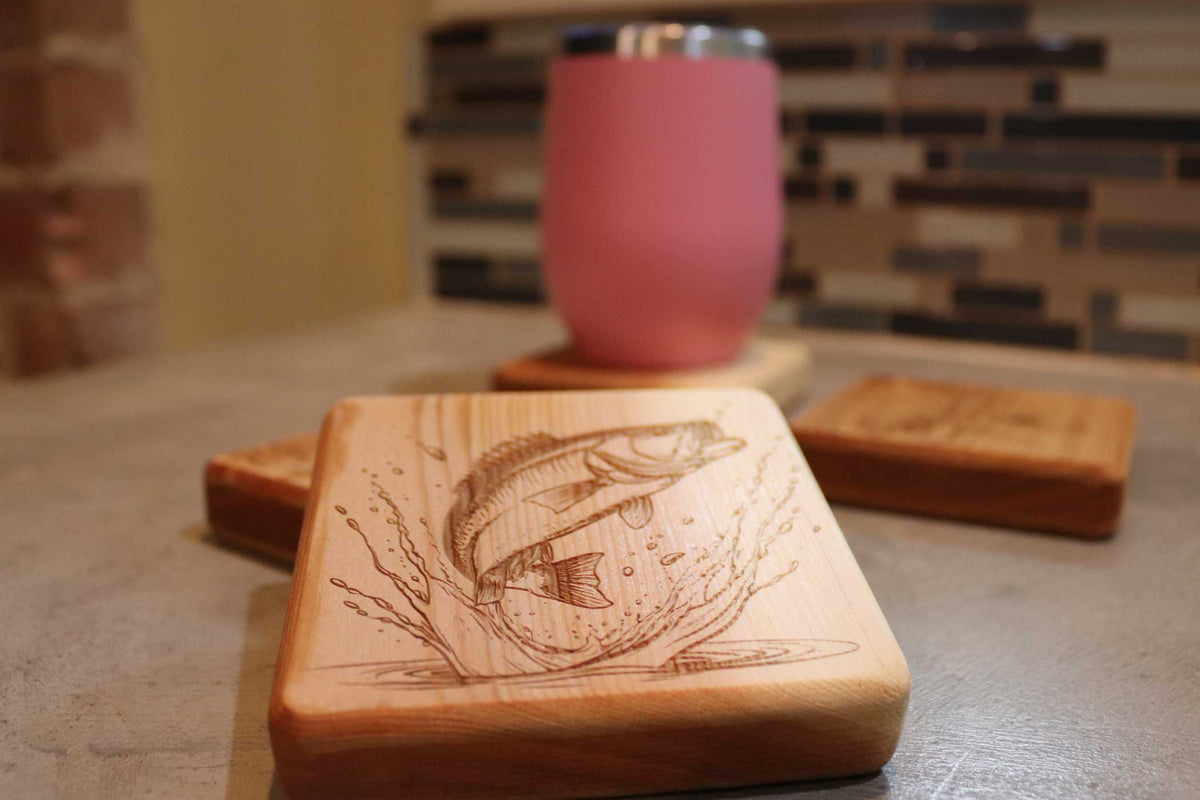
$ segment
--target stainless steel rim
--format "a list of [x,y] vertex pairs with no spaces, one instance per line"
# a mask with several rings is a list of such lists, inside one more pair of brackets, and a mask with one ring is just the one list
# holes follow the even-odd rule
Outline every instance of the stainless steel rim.
[[696,24],[662,23],[638,23],[615,26],[579,26],[566,29],[562,39],[562,54],[567,57],[590,55],[614,55],[619,58],[652,60],[662,57],[764,59],[770,58],[768,40],[762,32],[752,28],[734,28]]

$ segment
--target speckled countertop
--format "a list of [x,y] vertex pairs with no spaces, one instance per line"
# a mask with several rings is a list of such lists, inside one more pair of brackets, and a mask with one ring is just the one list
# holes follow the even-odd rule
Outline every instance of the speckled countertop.
[[[288,572],[215,545],[205,531],[200,481],[202,463],[214,452],[314,428],[333,401],[346,394],[467,390],[484,387],[488,368],[499,359],[553,344],[564,335],[548,311],[475,305],[419,305],[282,338],[135,361],[73,375],[0,387],[0,797],[266,797],[274,790],[265,706],[288,592]],[[714,793],[707,797],[971,798],[1200,798],[1200,377],[1193,368],[956,344],[826,333],[805,335],[816,355],[812,398],[824,397],[865,373],[878,371],[1106,393],[1129,397],[1139,408],[1139,432],[1123,526],[1111,542],[1095,543],[835,506],[835,512],[909,660],[914,682],[909,715],[898,753],[882,773],[858,779]]]

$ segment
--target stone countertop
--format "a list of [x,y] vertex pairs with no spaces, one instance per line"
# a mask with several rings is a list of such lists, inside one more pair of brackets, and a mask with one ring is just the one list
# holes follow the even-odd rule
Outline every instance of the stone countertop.
[[[562,329],[545,310],[420,303],[399,310],[283,337],[134,361],[72,375],[0,386],[0,797],[265,797],[275,791],[266,726],[267,699],[289,587],[287,571],[215,545],[205,529],[200,470],[210,454],[317,427],[324,411],[344,394],[478,390],[496,361],[562,341]],[[909,660],[914,685],[905,732],[893,761],[881,773],[863,778],[693,795],[706,797],[971,798],[1200,798],[1200,375],[1190,367],[877,336],[804,332],[816,356],[812,399],[820,399],[870,371],[1094,392],[1127,397],[1138,406],[1139,429],[1123,525],[1114,540],[1098,543],[836,506],[836,515]]]

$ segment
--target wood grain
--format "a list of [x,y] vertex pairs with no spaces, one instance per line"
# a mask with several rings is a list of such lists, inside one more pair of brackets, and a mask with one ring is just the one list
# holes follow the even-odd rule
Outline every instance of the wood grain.
[[877,376],[863,379],[793,419],[792,428],[826,496],[835,501],[1089,537],[1112,535],[1119,521],[1133,448],[1135,417],[1132,405],[1125,400],[1087,395]]
[[501,390],[599,389],[671,388],[681,387],[702,388],[745,387],[760,389],[775,399],[781,407],[787,408],[802,399],[808,387],[811,369],[811,354],[806,344],[793,340],[759,337],[751,341],[740,357],[732,363],[713,367],[672,371],[627,370],[599,367],[585,361],[568,348],[514,359],[501,363],[492,374],[493,386]]
[[207,518],[213,534],[225,543],[279,560],[290,562],[294,559],[303,521],[317,444],[317,434],[308,433],[255,446],[247,449],[214,456],[206,465],[204,476]]
[[896,747],[910,682],[905,661],[775,403],[760,391],[733,389],[410,396],[345,400],[327,415],[271,700],[270,729],[278,776],[289,797],[582,797],[769,782],[867,772],[882,767]]

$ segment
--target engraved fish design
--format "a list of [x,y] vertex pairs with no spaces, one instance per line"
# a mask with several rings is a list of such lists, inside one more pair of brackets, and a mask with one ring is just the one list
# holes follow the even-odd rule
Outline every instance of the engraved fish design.
[[636,530],[650,523],[654,512],[651,496],[708,464],[742,449],[745,441],[725,436],[718,424],[702,420],[675,424],[612,429],[563,438],[541,433],[504,442],[482,456],[455,489],[456,499],[445,520],[444,546],[455,568],[474,583],[476,604],[483,605],[501,601],[506,588],[521,589],[543,597],[586,608],[603,608],[612,604],[602,592],[595,568],[604,553],[590,553],[554,562],[551,541],[580,530],[615,513]]

